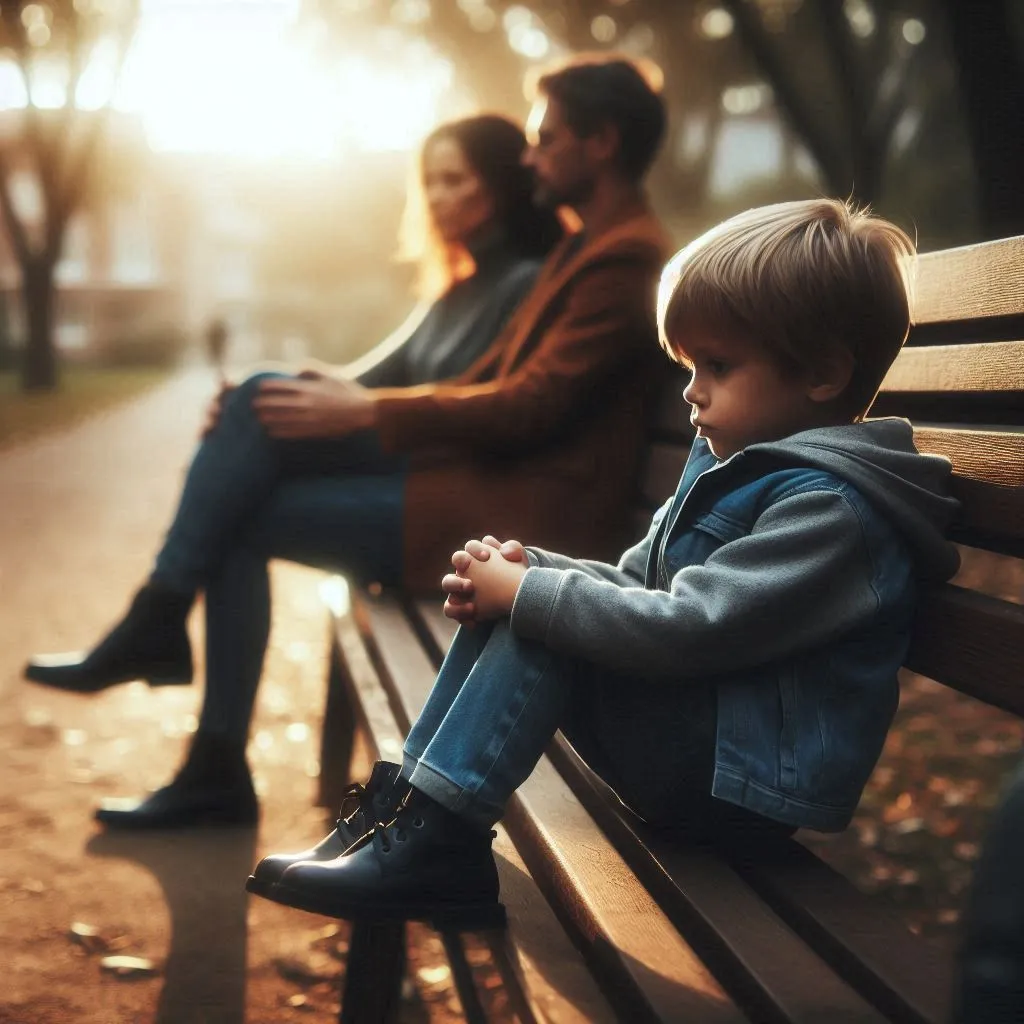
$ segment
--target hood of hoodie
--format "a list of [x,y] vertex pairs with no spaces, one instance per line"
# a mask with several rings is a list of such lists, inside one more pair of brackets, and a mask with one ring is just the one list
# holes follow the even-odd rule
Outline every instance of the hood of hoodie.
[[914,554],[920,575],[935,582],[947,580],[959,569],[959,551],[944,535],[959,510],[959,502],[948,493],[951,465],[945,457],[919,453],[914,444],[912,427],[906,419],[884,418],[861,423],[803,431],[779,441],[751,445],[744,451],[764,453],[787,461],[822,469],[850,482],[898,530]]

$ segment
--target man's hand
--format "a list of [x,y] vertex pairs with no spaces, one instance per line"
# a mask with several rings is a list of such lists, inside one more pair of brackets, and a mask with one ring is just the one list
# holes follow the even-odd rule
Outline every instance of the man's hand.
[[235,384],[223,378],[220,383],[220,389],[208,405],[200,435],[201,439],[207,438],[219,422],[225,401],[236,388]]
[[[520,583],[528,565],[525,550],[520,542],[513,540],[500,542],[490,534],[480,541],[470,540],[462,550],[453,553],[452,562],[456,572],[445,576],[441,582],[446,595],[444,614],[470,628],[477,620],[499,617],[510,612]],[[490,558],[495,551],[502,557]],[[486,564],[493,561],[494,565],[487,569]],[[484,589],[478,593],[477,583]]]
[[314,370],[307,370],[301,375],[302,379],[270,379],[262,382],[259,393],[253,401],[253,409],[270,436],[281,439],[303,439],[345,436],[359,430],[373,427],[376,423],[376,405],[371,390],[349,380],[321,374]]

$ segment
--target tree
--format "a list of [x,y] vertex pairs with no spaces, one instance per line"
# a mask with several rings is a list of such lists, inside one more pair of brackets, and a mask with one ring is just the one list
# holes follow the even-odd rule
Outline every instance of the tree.
[[[22,76],[27,100],[17,133],[0,138],[0,216],[21,271],[21,290],[26,333],[21,370],[25,390],[54,389],[59,379],[54,339],[55,270],[62,251],[67,227],[87,188],[91,166],[106,125],[113,86],[104,107],[88,111],[78,108],[76,99],[83,74],[101,47],[113,47],[113,82],[116,86],[138,20],[139,0],[108,0],[101,5],[92,0],[50,0],[28,3],[23,0],[0,0],[0,46],[11,52]],[[27,156],[37,184],[43,212],[36,224],[16,207],[10,184],[17,160]],[[42,109],[38,96],[40,76],[57,67],[63,71],[63,104],[57,109]]]
[[955,0],[944,0],[943,6],[949,25],[951,42],[959,72],[961,88],[967,108],[978,179],[982,226],[985,239],[1024,233],[1024,133],[1021,129],[1024,106],[1024,60],[1021,53],[1024,18],[1017,7],[1018,25],[1011,23],[1011,0],[977,0],[969,5]]
[[828,191],[838,195],[850,194],[865,203],[875,203],[882,192],[885,170],[897,124],[907,107],[909,90],[926,55],[924,22],[910,17],[905,7],[827,0],[811,5],[788,4],[780,0],[722,0],[722,5],[734,19],[737,34],[761,74],[772,88],[778,109],[815,160]]

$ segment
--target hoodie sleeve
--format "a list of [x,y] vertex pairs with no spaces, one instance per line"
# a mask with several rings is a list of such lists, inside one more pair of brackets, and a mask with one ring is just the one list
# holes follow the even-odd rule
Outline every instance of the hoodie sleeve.
[[[708,675],[743,669],[812,648],[871,621],[879,606],[868,548],[857,511],[841,492],[815,489],[776,502],[759,517],[751,534],[721,546],[704,564],[684,567],[673,577],[670,592],[630,587],[577,568],[532,567],[525,574],[512,610],[511,625],[518,635],[542,642],[554,651],[599,663],[616,672],[653,679]],[[653,531],[635,551],[653,538]]]
[[575,570],[597,580],[605,580],[621,587],[643,587],[646,576],[646,570],[654,538],[661,522],[674,502],[670,499],[654,513],[651,524],[645,537],[624,552],[616,566],[592,560],[577,559],[536,547],[527,547],[529,566],[567,570]]

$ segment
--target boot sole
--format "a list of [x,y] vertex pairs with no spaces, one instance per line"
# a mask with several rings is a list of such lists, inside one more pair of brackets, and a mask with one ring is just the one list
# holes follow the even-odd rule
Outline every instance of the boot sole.
[[114,811],[105,813],[100,809],[94,812],[94,819],[107,829],[125,831],[140,831],[183,830],[191,828],[253,828],[259,824],[259,812],[248,815],[231,815],[212,813],[206,813],[187,816],[169,816],[162,818],[155,816],[134,816],[131,811],[121,812]]
[[72,678],[62,679],[49,676],[46,670],[35,671],[28,667],[24,672],[24,678],[34,683],[67,692],[86,694],[98,693],[110,687],[124,683],[142,681],[152,687],[192,685],[193,676],[169,675],[152,675],[148,676],[128,675],[109,678],[95,684],[85,684]]
[[270,894],[277,883],[260,879],[251,874],[247,879],[245,884],[245,888],[247,892],[260,896],[269,900],[273,900],[275,898]]
[[325,902],[293,888],[276,884],[265,886],[257,882],[257,889],[248,884],[256,879],[250,878],[245,888],[274,902],[312,913],[344,920],[404,921],[408,920],[425,922],[437,931],[473,931],[505,928],[507,923],[505,907],[502,903],[436,905],[432,904],[404,904],[398,905],[344,902]]

